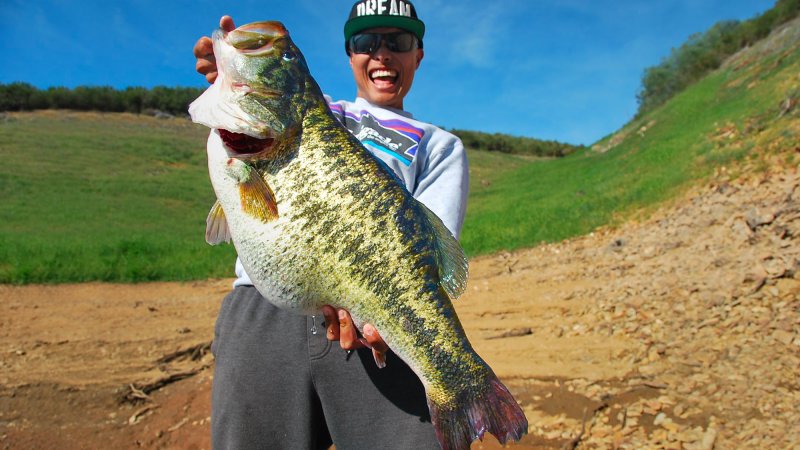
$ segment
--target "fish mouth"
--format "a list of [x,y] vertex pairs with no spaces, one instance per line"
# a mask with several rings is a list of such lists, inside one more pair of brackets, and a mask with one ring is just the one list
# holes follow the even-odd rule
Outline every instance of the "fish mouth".
[[219,129],[219,134],[226,147],[230,150],[231,156],[240,158],[245,157],[251,157],[258,154],[269,151],[274,145],[275,139],[271,137],[260,139],[241,133],[237,133],[222,129]]

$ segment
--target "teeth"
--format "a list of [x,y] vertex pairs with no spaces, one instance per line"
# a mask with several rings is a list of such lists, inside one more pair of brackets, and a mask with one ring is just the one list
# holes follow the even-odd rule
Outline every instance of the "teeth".
[[386,77],[394,77],[398,74],[393,70],[389,70],[379,69],[380,70],[376,70],[371,73],[371,78]]

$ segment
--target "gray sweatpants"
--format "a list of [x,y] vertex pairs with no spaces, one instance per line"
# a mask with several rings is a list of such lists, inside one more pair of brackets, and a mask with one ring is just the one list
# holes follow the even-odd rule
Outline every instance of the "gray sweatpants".
[[212,444],[214,449],[311,449],[328,448],[333,442],[338,450],[383,449],[439,449],[430,420],[423,386],[406,364],[391,352],[387,356],[387,368],[378,369],[368,348],[347,354],[336,342],[328,342],[322,315],[312,317],[296,315],[279,309],[268,302],[252,287],[239,286],[224,299],[217,321],[212,349],[216,362],[212,391]]

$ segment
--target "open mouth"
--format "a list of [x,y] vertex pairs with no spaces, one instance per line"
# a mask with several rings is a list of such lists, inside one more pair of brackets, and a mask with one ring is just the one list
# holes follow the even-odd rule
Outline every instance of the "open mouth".
[[219,129],[220,136],[226,146],[238,155],[251,155],[263,152],[271,148],[274,142],[274,138],[259,139],[245,134],[232,132],[223,129]]
[[397,71],[390,69],[377,69],[370,71],[369,76],[373,83],[379,86],[384,86],[393,85],[397,81],[398,75]]

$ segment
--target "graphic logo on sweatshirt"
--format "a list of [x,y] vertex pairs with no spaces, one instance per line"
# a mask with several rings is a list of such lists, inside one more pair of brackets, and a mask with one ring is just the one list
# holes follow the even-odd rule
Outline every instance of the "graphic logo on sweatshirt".
[[398,119],[384,120],[377,119],[364,109],[357,114],[345,112],[341,106],[336,104],[330,104],[331,109],[334,114],[350,131],[354,135],[367,147],[375,151],[383,152],[396,158],[406,166],[410,165],[417,151],[424,132],[422,129],[415,127],[407,122]]

